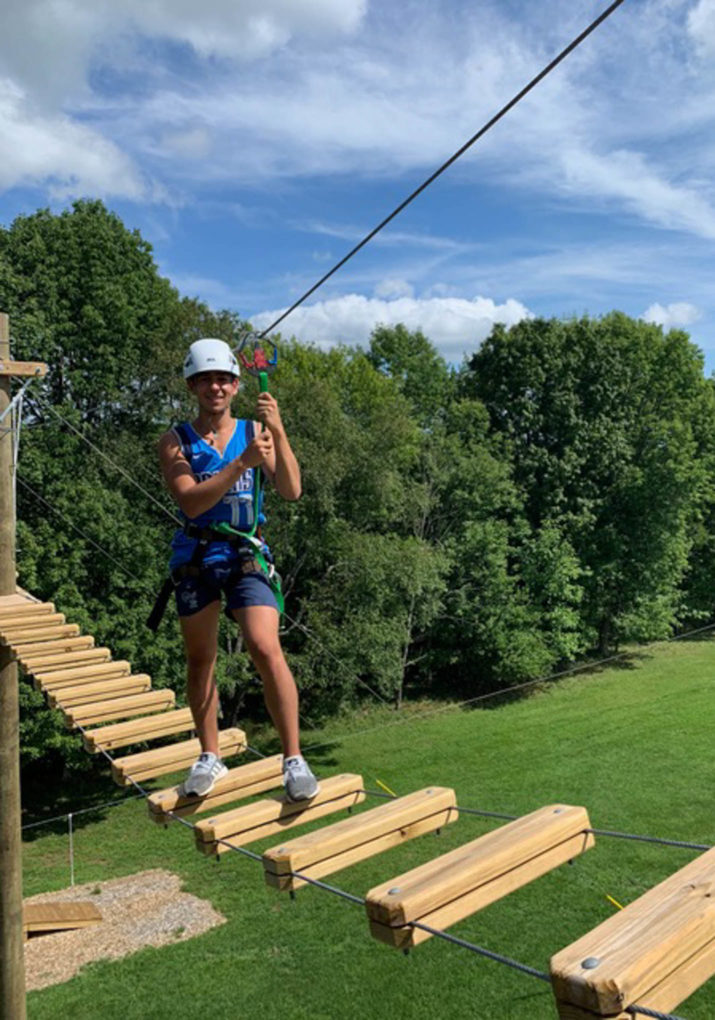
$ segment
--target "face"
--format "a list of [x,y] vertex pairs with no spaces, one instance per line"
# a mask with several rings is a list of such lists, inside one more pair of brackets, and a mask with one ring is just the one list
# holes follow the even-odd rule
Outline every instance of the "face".
[[212,413],[223,410],[229,406],[239,387],[239,378],[226,372],[216,371],[199,372],[187,380],[188,387],[195,396],[203,409]]

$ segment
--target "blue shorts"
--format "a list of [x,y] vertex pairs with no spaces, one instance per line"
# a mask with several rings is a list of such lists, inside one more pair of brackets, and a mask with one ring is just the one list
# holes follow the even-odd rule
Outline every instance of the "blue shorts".
[[261,570],[244,572],[239,561],[231,564],[219,562],[202,567],[199,576],[187,576],[180,579],[175,587],[175,597],[179,617],[190,616],[198,612],[214,601],[220,601],[222,592],[226,599],[226,614],[229,619],[234,619],[230,611],[254,606],[270,606],[278,611],[278,605],[273,591],[265,574]]

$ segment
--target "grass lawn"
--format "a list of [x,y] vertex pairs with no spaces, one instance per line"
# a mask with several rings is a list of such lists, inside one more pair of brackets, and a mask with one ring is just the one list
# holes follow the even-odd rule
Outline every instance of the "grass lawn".
[[[371,939],[362,908],[310,887],[299,892],[295,902],[265,886],[260,865],[230,852],[218,864],[196,853],[190,832],[175,824],[166,831],[149,822],[143,801],[131,801],[119,807],[79,817],[75,834],[76,881],[81,884],[162,866],[180,874],[186,891],[210,900],[229,922],[197,939],[90,967],[68,983],[29,994],[28,1011],[31,1020],[185,1018],[287,1020],[417,1016],[533,1020],[555,1017],[549,985],[433,938],[405,956]],[[393,726],[394,714],[380,708],[305,736],[305,745],[341,737],[310,754],[319,773],[360,772],[369,789],[379,780],[400,794],[432,784],[455,787],[461,805],[521,815],[555,801],[587,806],[594,826],[715,845],[715,642],[702,639],[651,646],[620,667],[562,680],[522,700],[487,709],[451,711]],[[614,911],[607,894],[625,905],[694,858],[694,852],[600,837],[594,850],[449,929],[455,934],[545,971],[549,956],[601,922]],[[326,880],[361,897],[374,885],[492,829],[499,823],[464,815],[439,836],[426,835],[330,877]],[[24,848],[25,895],[69,885],[65,827],[33,830]],[[689,1020],[711,1020],[715,1014],[714,978],[675,1011]],[[251,846],[257,852],[278,843],[275,836]],[[105,798],[120,791],[107,785],[97,792]],[[358,811],[380,803],[370,799]]]

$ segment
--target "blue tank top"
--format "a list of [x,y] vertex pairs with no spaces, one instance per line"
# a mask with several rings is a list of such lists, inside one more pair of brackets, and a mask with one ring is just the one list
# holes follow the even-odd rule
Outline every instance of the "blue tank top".
[[[172,428],[174,433],[197,481],[202,481],[220,471],[245,450],[254,435],[253,421],[237,420],[233,433],[223,453],[205,441],[188,422]],[[215,523],[224,522],[241,531],[247,532],[253,527],[254,515],[253,499],[256,469],[248,469],[237,480],[232,487],[215,506],[194,518],[188,518],[182,513],[183,519],[202,528]],[[177,530],[172,540],[171,569],[189,562],[194,552],[197,540],[190,538],[181,530]],[[203,560],[207,564],[238,558],[238,545],[219,540],[208,545]],[[259,524],[265,520],[263,514],[259,511]]]

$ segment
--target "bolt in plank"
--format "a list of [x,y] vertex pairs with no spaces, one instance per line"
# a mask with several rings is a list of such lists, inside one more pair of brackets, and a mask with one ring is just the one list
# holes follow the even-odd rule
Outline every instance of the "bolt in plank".
[[550,805],[509,823],[469,843],[375,887],[366,896],[366,906],[372,935],[388,944],[404,948],[416,945],[430,937],[429,933],[409,926],[411,921],[419,921],[442,930],[594,846],[594,838],[585,808],[562,805]]
[[561,1017],[573,1016],[577,1008],[595,1017],[629,1015],[623,1011],[634,1004],[667,1013],[715,973],[715,848],[703,854],[553,957],[550,966],[553,987]]

